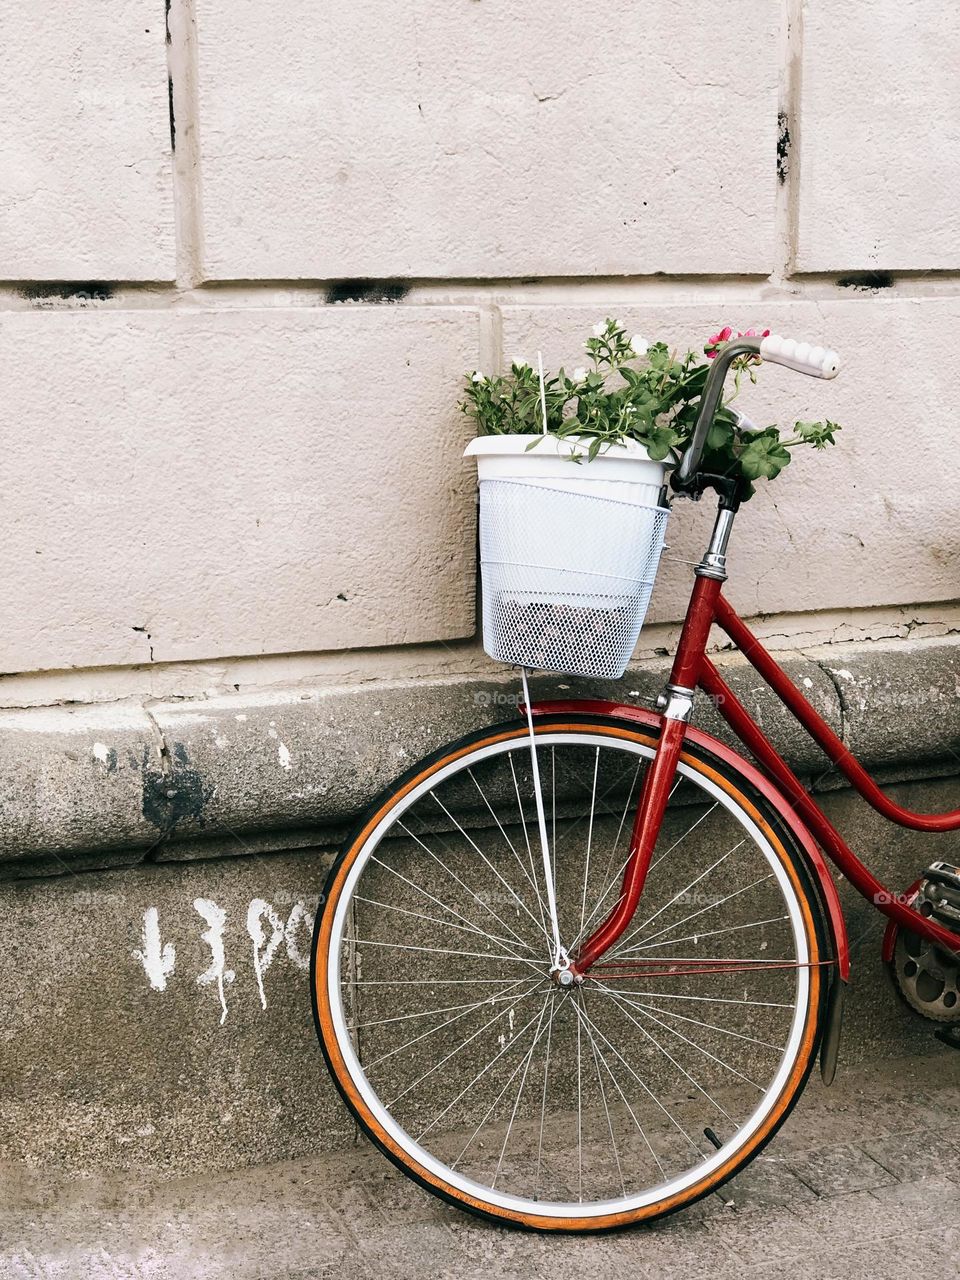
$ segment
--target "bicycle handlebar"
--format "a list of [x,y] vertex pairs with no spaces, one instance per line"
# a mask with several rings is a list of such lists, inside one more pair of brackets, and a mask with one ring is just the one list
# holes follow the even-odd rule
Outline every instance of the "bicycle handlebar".
[[831,379],[837,376],[839,369],[839,360],[835,351],[775,335],[769,335],[760,341],[759,353],[762,360],[783,365],[796,371],[825,379]]
[[742,355],[756,355],[766,362],[779,364],[810,376],[832,380],[839,371],[839,359],[834,351],[774,335],[761,338],[740,338],[729,341],[720,347],[707,376],[692,439],[675,474],[675,486],[681,489],[688,486],[699,466],[708,433],[720,404],[725,377],[732,362]]

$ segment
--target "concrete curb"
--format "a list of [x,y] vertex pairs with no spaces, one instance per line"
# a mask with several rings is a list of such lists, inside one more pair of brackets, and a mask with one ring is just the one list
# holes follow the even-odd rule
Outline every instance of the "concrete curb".
[[[219,856],[337,840],[343,826],[389,781],[423,755],[466,732],[514,717],[518,681],[507,673],[495,678],[457,677],[336,687],[292,687],[185,702],[64,706],[0,712],[0,874],[17,877],[151,861]],[[885,779],[960,771],[960,643],[940,640],[849,646],[783,655],[784,668],[866,765],[883,768]],[[722,655],[722,666],[733,688],[796,769],[815,778],[827,763],[739,655]],[[534,681],[537,697],[593,696],[649,705],[663,683],[667,660],[633,667],[619,684],[543,676]],[[714,708],[700,701],[696,721],[708,730],[729,738]]]

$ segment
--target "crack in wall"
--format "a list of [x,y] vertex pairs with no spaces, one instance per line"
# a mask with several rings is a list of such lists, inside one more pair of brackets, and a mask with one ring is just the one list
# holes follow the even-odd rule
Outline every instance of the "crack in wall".
[[838,704],[840,721],[838,735],[845,746],[849,746],[848,735],[849,707],[839,678],[831,667],[826,662],[810,655],[810,660],[821,670],[831,683],[835,691]]
[[158,838],[148,851],[143,861],[155,861],[162,846],[174,837],[180,823],[202,827],[206,825],[205,808],[216,792],[216,786],[207,786],[201,774],[191,763],[186,747],[180,742],[168,743],[163,727],[147,705],[142,703],[141,708],[155,739],[156,763],[152,760],[150,746],[144,747],[141,763],[142,789],[141,810],[144,818],[157,830]]
[[203,232],[198,122],[199,116],[199,68],[194,0],[167,0],[165,12],[171,147],[173,164],[176,241],[176,290],[195,287],[202,282]]
[[775,228],[778,259],[770,280],[778,285],[790,280],[794,271],[798,245],[800,174],[800,105],[802,82],[803,0],[784,0],[781,36],[781,67],[778,100],[775,161],[776,171]]

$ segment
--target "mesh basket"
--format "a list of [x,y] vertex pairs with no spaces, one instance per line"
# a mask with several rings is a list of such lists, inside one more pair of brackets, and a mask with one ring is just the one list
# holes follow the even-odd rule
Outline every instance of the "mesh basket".
[[636,643],[647,609],[665,537],[668,509],[536,484],[487,479],[480,484],[480,541],[483,608],[483,641],[486,652],[498,661],[546,670],[613,679],[622,676]]

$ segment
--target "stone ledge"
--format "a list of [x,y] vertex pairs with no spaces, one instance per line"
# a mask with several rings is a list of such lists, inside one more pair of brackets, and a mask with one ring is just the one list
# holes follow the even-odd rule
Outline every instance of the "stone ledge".
[[[150,861],[185,860],[336,841],[345,824],[390,780],[422,756],[464,733],[512,718],[517,686],[512,673],[493,678],[460,677],[336,687],[295,687],[185,702],[72,706],[0,712],[0,866],[2,874],[20,877]],[[866,765],[883,769],[885,780],[960,772],[960,646],[953,639],[835,647],[809,654],[784,654],[783,666]],[[732,686],[797,771],[817,778],[825,760],[738,654],[719,659]],[[668,665],[665,660],[634,666],[619,684],[543,676],[534,681],[537,696],[593,696],[649,705],[662,684]],[[729,737],[714,708],[700,701],[695,719],[704,729]]]
[[[352,1146],[356,1132],[325,1071],[312,1023],[307,972],[311,922],[331,856],[311,848],[292,853],[144,866],[0,885],[0,900],[6,943],[0,954],[0,976],[5,994],[4,1088],[0,1094],[0,1160],[87,1175],[152,1170],[167,1175],[274,1161]],[[938,1050],[930,1030],[895,997],[879,956],[884,920],[846,884],[839,885],[853,956],[853,978],[846,1013],[840,1070],[888,1056],[918,1056]],[[933,836],[893,829],[848,791],[824,796],[826,811],[843,832],[855,832],[857,847],[881,879],[892,887],[906,886],[942,847]],[[944,809],[953,802],[955,779],[896,787],[892,797],[922,809]],[[252,905],[263,908],[266,933],[272,932],[272,912],[284,932],[269,965],[257,959],[249,924]],[[213,958],[208,932],[211,913],[223,911],[223,987],[205,977]],[[148,926],[155,922],[152,959]]]

